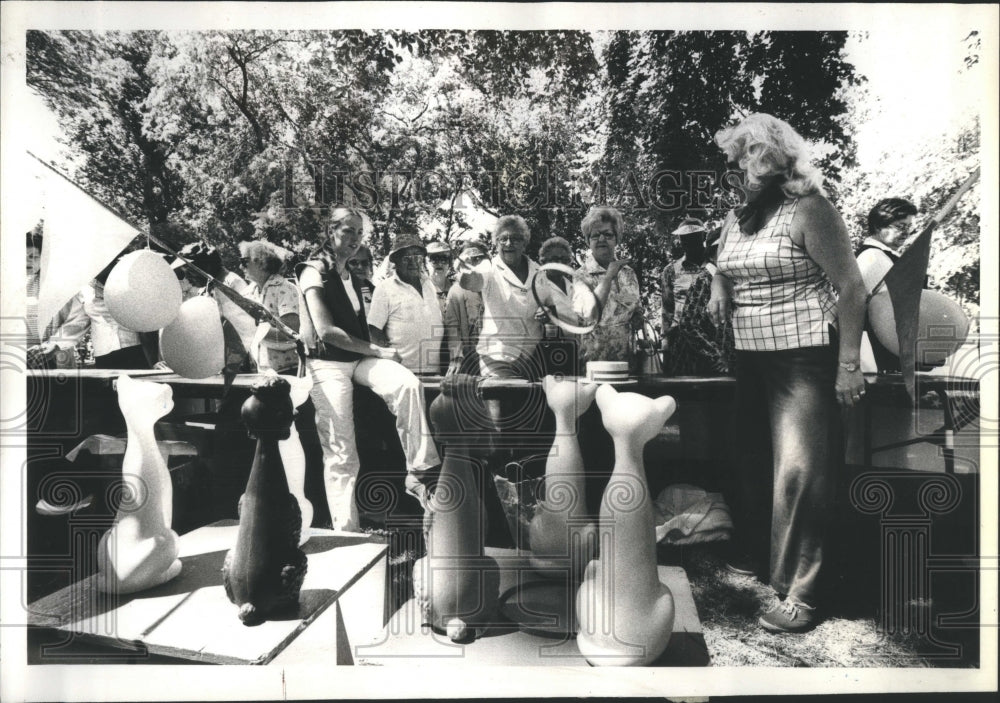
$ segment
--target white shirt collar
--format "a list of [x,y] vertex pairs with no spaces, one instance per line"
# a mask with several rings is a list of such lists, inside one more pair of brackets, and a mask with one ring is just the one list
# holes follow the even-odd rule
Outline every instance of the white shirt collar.
[[[399,285],[414,291],[418,290],[418,289],[401,279],[397,271],[393,270],[392,276],[388,279]],[[421,275],[419,280],[419,291],[422,296],[426,286],[430,282],[428,276]]]
[[535,274],[538,268],[538,264],[526,256],[528,264],[528,274],[526,279],[522,282],[515,272],[505,263],[499,254],[493,258],[492,262],[495,269],[500,272],[502,276],[512,284],[522,288],[529,286],[532,278]]

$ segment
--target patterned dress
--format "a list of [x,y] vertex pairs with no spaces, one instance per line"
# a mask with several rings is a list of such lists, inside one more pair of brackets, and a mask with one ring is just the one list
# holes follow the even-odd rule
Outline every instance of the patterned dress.
[[664,371],[667,375],[696,375],[701,376],[730,375],[734,372],[735,352],[733,330],[728,320],[719,327],[714,324],[708,314],[708,303],[711,296],[712,270],[703,269],[688,290],[685,303],[679,317],[675,317],[675,325],[670,332],[670,341]]
[[[639,306],[640,296],[639,285],[635,270],[625,265],[620,270],[612,286],[599,323],[593,331],[582,336],[580,343],[580,363],[599,360],[608,361],[631,361],[630,339],[631,331],[631,318]],[[575,275],[594,289],[602,281],[607,269],[601,266],[589,252],[583,265]]]

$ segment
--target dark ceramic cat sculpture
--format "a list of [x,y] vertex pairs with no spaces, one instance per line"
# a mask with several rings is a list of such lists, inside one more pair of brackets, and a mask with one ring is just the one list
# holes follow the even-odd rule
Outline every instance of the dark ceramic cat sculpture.
[[228,553],[223,568],[224,585],[228,598],[240,607],[239,618],[247,625],[259,624],[270,615],[296,608],[307,567],[307,558],[299,548],[301,514],[296,498],[290,493],[277,442],[288,437],[294,413],[288,381],[274,376],[252,387],[252,395],[242,406],[241,414],[251,436],[258,441],[247,488],[239,503],[240,521],[236,544]]
[[486,417],[486,410],[476,392],[474,379],[457,375],[442,383],[441,393],[430,405],[430,420],[439,438],[445,446],[443,464],[437,486],[430,500],[425,529],[428,554],[414,563],[413,576],[414,593],[419,603],[425,623],[429,623],[435,631],[446,633],[451,641],[462,642],[482,635],[494,621],[498,610],[499,574],[495,560],[484,554],[485,523],[476,472],[482,472],[483,462],[476,455],[486,441],[484,437],[469,432],[462,440],[447,440],[456,436],[463,425],[462,418]]

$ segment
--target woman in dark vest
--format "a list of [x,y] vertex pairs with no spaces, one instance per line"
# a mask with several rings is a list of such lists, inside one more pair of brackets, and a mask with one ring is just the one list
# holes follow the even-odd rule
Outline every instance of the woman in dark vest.
[[362,244],[363,222],[361,211],[340,206],[331,212],[326,245],[318,257],[301,265],[298,272],[298,283],[303,298],[302,335],[308,350],[308,369],[314,382],[311,396],[316,409],[316,424],[324,456],[324,479],[331,518],[335,529],[357,532],[360,527],[354,497],[355,482],[360,466],[356,442],[353,412],[353,385],[358,383],[369,387],[384,400],[396,418],[396,425],[407,462],[408,482],[440,463],[426,416],[422,387],[415,375],[400,364],[398,351],[391,347],[380,347],[370,341],[360,281],[346,266]]
[[[868,295],[879,286],[876,295],[888,295],[887,290],[879,284],[900,256],[899,248],[905,241],[912,230],[917,208],[909,201],[899,198],[887,198],[878,202],[868,214],[868,236],[862,243],[857,252],[857,260]],[[877,368],[881,372],[897,372],[901,369],[899,357],[883,346],[874,333],[870,321],[866,319],[865,331],[870,341]]]

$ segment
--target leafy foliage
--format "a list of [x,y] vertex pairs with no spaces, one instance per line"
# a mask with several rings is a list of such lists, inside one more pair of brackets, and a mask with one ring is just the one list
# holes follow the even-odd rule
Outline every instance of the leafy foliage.
[[183,200],[184,184],[180,176],[170,164],[171,144],[151,137],[144,128],[145,118],[143,104],[153,85],[147,66],[158,42],[158,36],[152,32],[110,33],[28,31],[27,36],[27,83],[43,96],[63,124],[68,143],[84,157],[79,175],[97,197],[109,201],[134,220],[147,222],[153,230],[166,223],[170,214],[179,208]]
[[720,184],[726,161],[713,142],[715,132],[752,112],[767,112],[783,118],[826,153],[818,161],[828,177],[835,179],[843,167],[853,162],[853,146],[845,115],[847,106],[841,94],[844,87],[861,81],[844,57],[845,32],[666,32],[615,32],[606,46],[608,143],[603,164],[611,179],[621,184],[617,203],[626,213],[632,229],[625,249],[635,260],[653,309],[649,314],[655,316],[655,279],[670,259],[670,231],[687,215],[718,222],[734,201]]
[[[530,254],[550,235],[564,235],[581,252],[580,221],[591,203],[606,202],[622,208],[628,227],[622,253],[635,261],[651,316],[656,314],[658,274],[670,257],[670,232],[682,217],[691,215],[718,221],[733,197],[718,181],[726,165],[712,140],[716,131],[743,115],[761,110],[783,117],[814,143],[835,202],[853,216],[886,192],[884,183],[895,183],[928,210],[947,195],[978,155],[978,124],[950,143],[862,170],[856,165],[852,129],[868,104],[862,82],[844,55],[844,32],[631,31],[352,31],[28,32],[27,80],[59,116],[78,181],[99,197],[176,245],[199,237],[221,247],[232,264],[238,240],[263,237],[303,255],[319,241],[326,207],[346,201],[366,209],[375,254],[386,252],[395,233],[407,231],[444,239],[484,234],[493,216],[523,214],[533,231]],[[959,291],[970,305],[978,300],[975,208],[944,227],[932,277],[938,286]],[[967,65],[978,62],[978,34],[967,37]]]

